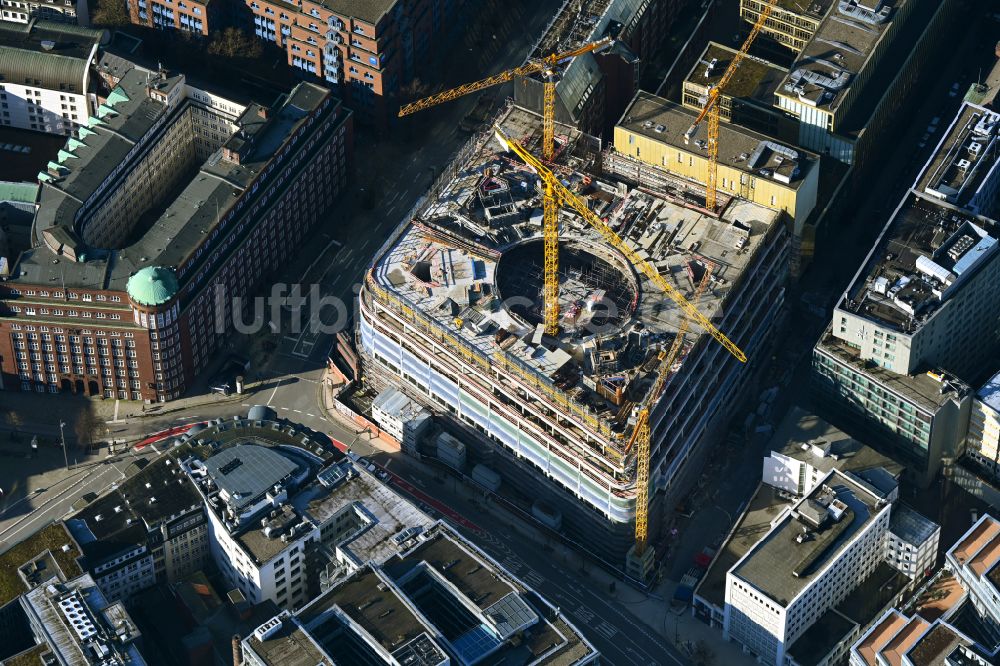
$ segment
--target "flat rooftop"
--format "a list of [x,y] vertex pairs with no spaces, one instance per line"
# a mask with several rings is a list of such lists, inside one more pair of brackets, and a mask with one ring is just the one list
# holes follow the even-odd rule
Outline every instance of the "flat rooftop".
[[[871,491],[839,471],[833,471],[811,493],[794,504],[792,511],[771,530],[743,559],[732,571],[732,575],[744,580],[782,606],[787,606],[795,596],[811,583],[819,571],[838,556],[849,541],[876,518],[885,507]],[[800,543],[796,539],[807,530],[811,536]],[[840,511],[838,518],[833,511]]]
[[[90,575],[84,574],[61,584],[37,586],[25,595],[24,603],[34,622],[42,625],[47,644],[60,656],[60,662],[69,666],[90,666],[94,664],[117,664],[126,663],[141,666],[146,663],[135,644],[139,632],[121,602],[109,603]],[[94,659],[94,652],[105,650],[104,659]]]
[[301,612],[300,619],[307,627],[319,619],[331,606],[336,606],[370,635],[387,651],[391,653],[422,634],[426,633],[427,629],[393,587],[378,593],[378,589],[387,587],[383,578],[371,569],[363,569],[311,603]]
[[[627,425],[617,414],[625,399],[640,403],[651,385],[657,352],[669,347],[681,323],[681,311],[579,217],[564,210],[560,215],[560,334],[554,338],[542,335],[542,203],[538,177],[489,135],[473,138],[411,221],[406,222],[375,257],[371,275],[384,294],[418,312],[447,338],[492,364],[502,363],[533,374],[621,433]],[[721,219],[596,175],[599,144],[592,138],[558,124],[556,167],[565,183],[630,246],[709,319],[715,317],[779,219],[779,213],[745,201],[734,201]],[[540,117],[518,107],[511,107],[500,122],[504,133],[536,153],[541,140]],[[693,296],[711,269],[700,298]]]
[[1000,371],[987,381],[977,392],[976,397],[987,406],[1000,413]]
[[933,537],[934,533],[940,529],[938,525],[901,501],[895,503],[890,520],[890,530],[896,535],[910,544],[921,544]]
[[4,606],[28,590],[29,586],[34,586],[55,577],[61,580],[66,580],[80,576],[83,572],[78,563],[82,553],[77,543],[62,523],[52,523],[10,547],[0,555],[0,607]]
[[329,660],[310,635],[297,624],[287,621],[283,621],[282,626],[265,640],[260,640],[258,636],[252,634],[247,638],[247,642],[256,654],[269,666],[331,666]]
[[319,0],[318,4],[345,18],[355,18],[373,25],[377,25],[380,19],[392,9],[400,0]]
[[1000,158],[1000,113],[966,102],[945,132],[941,141],[917,180],[916,190],[963,208],[968,207],[972,198],[980,192],[985,182],[997,177],[997,165]]
[[770,486],[762,483],[758,486],[747,507],[738,519],[731,533],[721,547],[695,590],[695,594],[720,610],[724,608],[727,573],[768,533],[771,523],[786,507],[790,506],[790,502],[778,496],[776,490]]
[[968,278],[983,267],[1000,246],[996,240],[999,234],[995,223],[951,207],[939,205],[920,196],[910,194],[892,216],[874,249],[839,303],[838,308],[909,335],[923,326],[947,300],[953,297]]
[[880,467],[896,477],[903,471],[903,466],[873,449],[850,437],[845,433],[818,416],[794,405],[781,421],[772,439],[771,449],[787,457],[804,462],[825,473],[833,469],[858,472]]
[[[874,0],[862,3],[845,0],[835,0],[808,43],[790,67],[789,73],[778,90],[778,94],[835,114],[845,99],[850,88],[858,79],[868,78],[868,73],[862,74],[868,65],[871,56],[901,9],[910,0]],[[874,11],[864,5],[875,5]]]
[[995,546],[997,538],[1000,537],[1000,522],[987,514],[947,553],[953,557],[959,566],[971,565],[983,552],[991,552]]
[[901,375],[879,366],[870,367],[859,357],[857,350],[850,348],[828,330],[821,339],[816,348],[845,364],[853,366],[894,393],[903,396],[917,407],[932,413],[958,396],[964,395],[968,388],[964,383],[952,377],[945,380],[939,375],[932,372],[919,372],[913,375]]
[[[798,148],[793,148],[735,124],[721,123],[719,127],[719,162],[724,165],[796,188],[802,183],[810,170],[818,167],[818,156]],[[691,138],[689,143],[685,142],[685,134],[697,117],[698,113],[677,103],[640,90],[617,125],[628,131],[688,152],[696,152],[708,158],[707,123],[703,123]]]
[[930,630],[925,632],[913,646],[905,654],[913,666],[943,666],[947,663],[954,663],[946,659],[959,647],[970,643],[952,627],[944,622],[938,621]]
[[959,580],[947,569],[942,569],[941,573],[937,574],[931,586],[925,590],[924,595],[915,600],[915,607],[920,616],[929,622],[933,622],[951,611],[954,606],[966,598],[966,593]]
[[411,503],[366,471],[353,467],[354,473],[348,478],[330,488],[318,483],[311,484],[292,498],[291,503],[295,510],[315,524],[323,524],[333,519],[342,511],[351,507],[364,519],[364,527],[337,545],[338,549],[352,557],[357,565],[369,562],[383,562],[400,551],[402,543],[395,538],[406,529],[426,531],[434,524],[433,520]]
[[[755,101],[770,108],[775,102],[775,94],[781,82],[788,75],[788,70],[768,61],[748,54],[743,58],[736,71],[722,92],[724,96]],[[708,88],[717,85],[737,53],[736,49],[714,42],[709,42],[698,61],[689,72],[686,82],[691,84]]]

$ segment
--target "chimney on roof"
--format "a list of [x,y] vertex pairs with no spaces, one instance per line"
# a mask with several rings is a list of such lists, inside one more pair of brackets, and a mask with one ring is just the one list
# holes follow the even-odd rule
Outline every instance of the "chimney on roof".
[[235,634],[231,638],[233,666],[241,666],[242,659],[241,654],[241,640],[239,635]]
[[270,112],[268,108],[263,106],[258,106],[257,109],[258,114],[261,119],[266,120],[269,118]]

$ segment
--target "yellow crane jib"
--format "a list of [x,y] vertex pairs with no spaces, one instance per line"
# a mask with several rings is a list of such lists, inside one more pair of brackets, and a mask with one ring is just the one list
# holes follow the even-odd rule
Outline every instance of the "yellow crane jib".
[[538,174],[547,188],[551,187],[555,197],[560,203],[572,209],[602,236],[606,242],[624,255],[634,267],[639,270],[668,296],[682,310],[683,314],[696,322],[728,351],[741,362],[746,362],[747,358],[740,348],[719,330],[672,286],[667,281],[657,270],[630,247],[594,213],[589,208],[585,202],[568,190],[548,168],[516,141],[505,136],[499,127],[494,127],[494,133],[500,143],[516,154]]
[[505,83],[517,78],[551,70],[554,74],[555,69],[574,57],[610,46],[614,42],[609,37],[562,53],[551,54],[542,58],[534,59],[518,67],[507,70],[481,80],[473,82],[417,100],[401,107],[398,113],[400,118],[435,105],[445,102],[497,85]]
[[722,91],[734,75],[769,16],[777,0],[770,0],[765,6],[739,51],[735,55],[720,79],[708,92],[705,103],[696,119],[684,134],[684,141],[687,145],[696,132],[699,125],[707,116],[709,120],[707,143],[709,154],[706,182],[706,209],[715,210],[718,161],[719,116],[720,113],[718,99]]
[[[606,48],[613,44],[611,36],[600,40],[582,45],[574,49],[531,60],[520,67],[507,70],[496,75],[427,97],[401,107],[399,113],[400,117],[518,78],[538,73],[543,75],[543,102],[542,107],[543,129],[542,152],[545,161],[552,161],[555,153],[555,113],[556,87],[561,71],[561,66],[576,56]],[[543,194],[544,281],[543,292],[544,333],[554,337],[559,331],[558,232],[558,206],[551,187],[547,185]]]

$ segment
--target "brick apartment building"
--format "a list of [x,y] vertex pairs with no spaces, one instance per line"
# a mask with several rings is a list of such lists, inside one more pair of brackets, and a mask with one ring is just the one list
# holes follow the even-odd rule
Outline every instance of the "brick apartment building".
[[393,115],[398,93],[434,54],[442,32],[448,31],[464,0],[367,0],[363,2],[348,0],[245,0],[253,14],[253,30],[256,35],[285,49],[289,66],[314,75],[336,91],[361,120],[382,124]]
[[208,36],[210,30],[215,31],[221,28],[222,0],[126,0],[130,19],[133,24],[162,29],[175,29],[204,37]]
[[302,82],[272,109],[255,104],[241,106],[187,85],[184,76],[153,75],[135,68],[124,74],[95,114],[39,176],[40,188],[32,232],[32,247],[23,250],[0,281],[0,389],[92,395],[159,403],[182,395],[231,333],[233,297],[246,297],[273,266],[288,259],[313,222],[343,188],[352,140],[352,117],[324,87]]

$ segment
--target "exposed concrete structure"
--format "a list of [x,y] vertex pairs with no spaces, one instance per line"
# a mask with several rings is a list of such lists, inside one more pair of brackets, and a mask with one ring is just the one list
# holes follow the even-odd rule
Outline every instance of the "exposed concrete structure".
[[[639,404],[650,386],[658,352],[669,347],[680,324],[679,310],[574,214],[563,213],[561,239],[561,335],[551,339],[541,334],[541,203],[535,175],[502,151],[491,135],[475,136],[445,173],[413,220],[407,220],[377,254],[361,296],[359,332],[366,381],[377,389],[397,385],[466,428],[469,462],[486,464],[501,475],[511,500],[616,564],[632,544],[635,494],[634,452],[625,450]],[[709,285],[696,305],[708,318],[724,313],[717,323],[753,360],[781,309],[788,235],[775,210],[736,200],[719,220],[678,199],[671,200],[634,189],[596,173],[600,145],[592,138],[558,124],[557,171],[600,217],[683,294],[690,298],[710,267]],[[660,402],[653,409],[652,477],[655,514],[675,504],[709,446],[705,436],[726,423],[726,406],[736,399],[747,370],[702,332],[673,369]],[[499,119],[504,132],[536,150],[541,136],[540,118],[514,106]],[[593,539],[597,529],[608,538]]]

